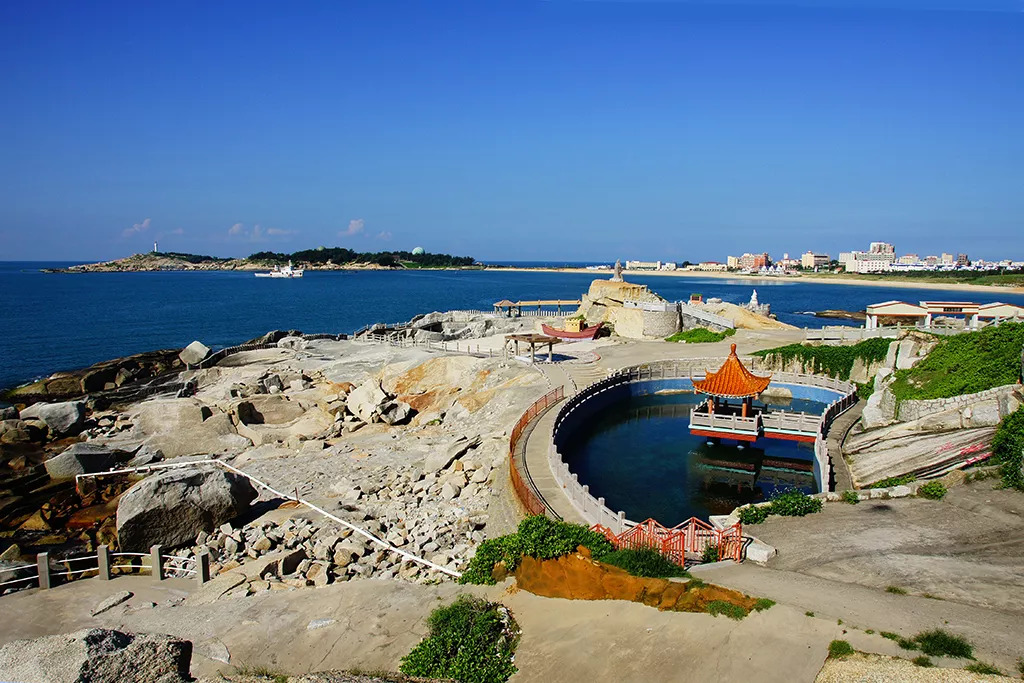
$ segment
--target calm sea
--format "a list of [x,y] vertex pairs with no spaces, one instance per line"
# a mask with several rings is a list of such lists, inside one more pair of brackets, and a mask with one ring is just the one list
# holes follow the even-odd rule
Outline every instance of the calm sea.
[[[0,262],[0,387],[6,387],[58,371],[83,367],[98,361],[154,349],[181,347],[196,339],[214,348],[236,344],[274,329],[298,329],[308,333],[349,333],[368,323],[404,321],[422,312],[455,309],[489,309],[499,299],[578,298],[595,276],[590,274],[482,271],[409,271],[307,272],[305,278],[294,280],[255,278],[252,273],[211,272],[43,274],[39,268],[71,265],[62,263]],[[999,300],[1024,305],[1024,295],[976,293],[963,294],[932,290],[849,286],[803,282],[630,276],[630,280],[645,284],[669,300],[686,299],[694,292],[736,303],[746,302],[756,286],[760,301],[770,304],[780,320],[799,326],[818,327],[827,322],[804,313],[829,308],[863,310],[867,304],[891,299],[916,300],[962,298],[984,303]]]

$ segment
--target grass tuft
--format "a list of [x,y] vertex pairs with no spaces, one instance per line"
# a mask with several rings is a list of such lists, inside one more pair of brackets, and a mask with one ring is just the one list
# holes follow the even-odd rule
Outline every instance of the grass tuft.
[[749,612],[742,607],[722,600],[716,600],[708,603],[705,609],[707,613],[716,617],[720,614],[724,615],[731,619],[738,620],[742,620]]
[[913,659],[912,661],[916,666],[923,667],[933,667],[934,663],[926,656],[922,655]]
[[669,560],[656,550],[648,548],[641,549],[624,549],[613,551],[602,557],[600,561],[609,564],[620,567],[635,576],[660,578],[671,577],[685,577],[689,575],[683,568]]
[[752,609],[759,612],[769,609],[777,603],[770,599],[764,598],[760,598],[756,600],[754,605]]
[[829,645],[828,649],[830,658],[843,658],[848,656],[854,654],[854,649],[848,641],[842,640],[832,640]]
[[885,590],[888,593],[900,595],[907,595],[907,590],[901,587],[896,586],[892,585],[888,585]]
[[973,673],[993,675],[1003,675],[1001,671],[993,665],[981,662],[974,662],[964,667],[965,670]]

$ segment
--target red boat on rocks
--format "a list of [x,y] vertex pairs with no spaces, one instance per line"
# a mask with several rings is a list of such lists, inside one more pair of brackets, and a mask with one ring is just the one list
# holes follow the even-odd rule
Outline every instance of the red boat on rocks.
[[593,339],[602,327],[603,323],[599,323],[589,327],[582,321],[578,321],[568,320],[567,327],[576,327],[580,328],[576,330],[568,329],[565,330],[554,328],[546,324],[542,324],[543,334],[565,340],[584,340]]

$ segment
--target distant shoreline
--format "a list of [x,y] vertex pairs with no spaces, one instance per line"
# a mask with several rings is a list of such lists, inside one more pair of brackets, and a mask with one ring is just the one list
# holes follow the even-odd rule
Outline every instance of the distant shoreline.
[[[686,277],[747,281],[754,283],[788,282],[793,283],[808,282],[854,286],[892,287],[914,289],[932,289],[954,291],[996,292],[1001,291],[1013,294],[1024,294],[1024,287],[965,283],[918,282],[910,280],[867,280],[857,279],[847,276],[831,276],[825,277],[813,275],[785,276],[769,277],[722,272],[710,272],[683,270],[669,271],[623,270],[624,275],[641,276]],[[609,270],[592,270],[585,268],[539,268],[517,267],[487,267],[486,270],[513,272],[536,272],[590,274],[599,279],[611,275]]]

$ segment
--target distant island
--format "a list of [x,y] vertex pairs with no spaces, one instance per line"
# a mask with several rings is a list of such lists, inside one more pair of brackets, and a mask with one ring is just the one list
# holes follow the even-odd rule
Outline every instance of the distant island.
[[281,253],[266,251],[255,253],[246,258],[229,258],[174,252],[148,252],[110,261],[59,268],[44,269],[44,272],[60,273],[173,271],[225,271],[232,270],[257,271],[292,262],[296,266],[311,270],[380,269],[438,269],[483,267],[472,257],[430,253],[419,250],[384,252],[359,252],[339,247],[319,247],[290,253]]

